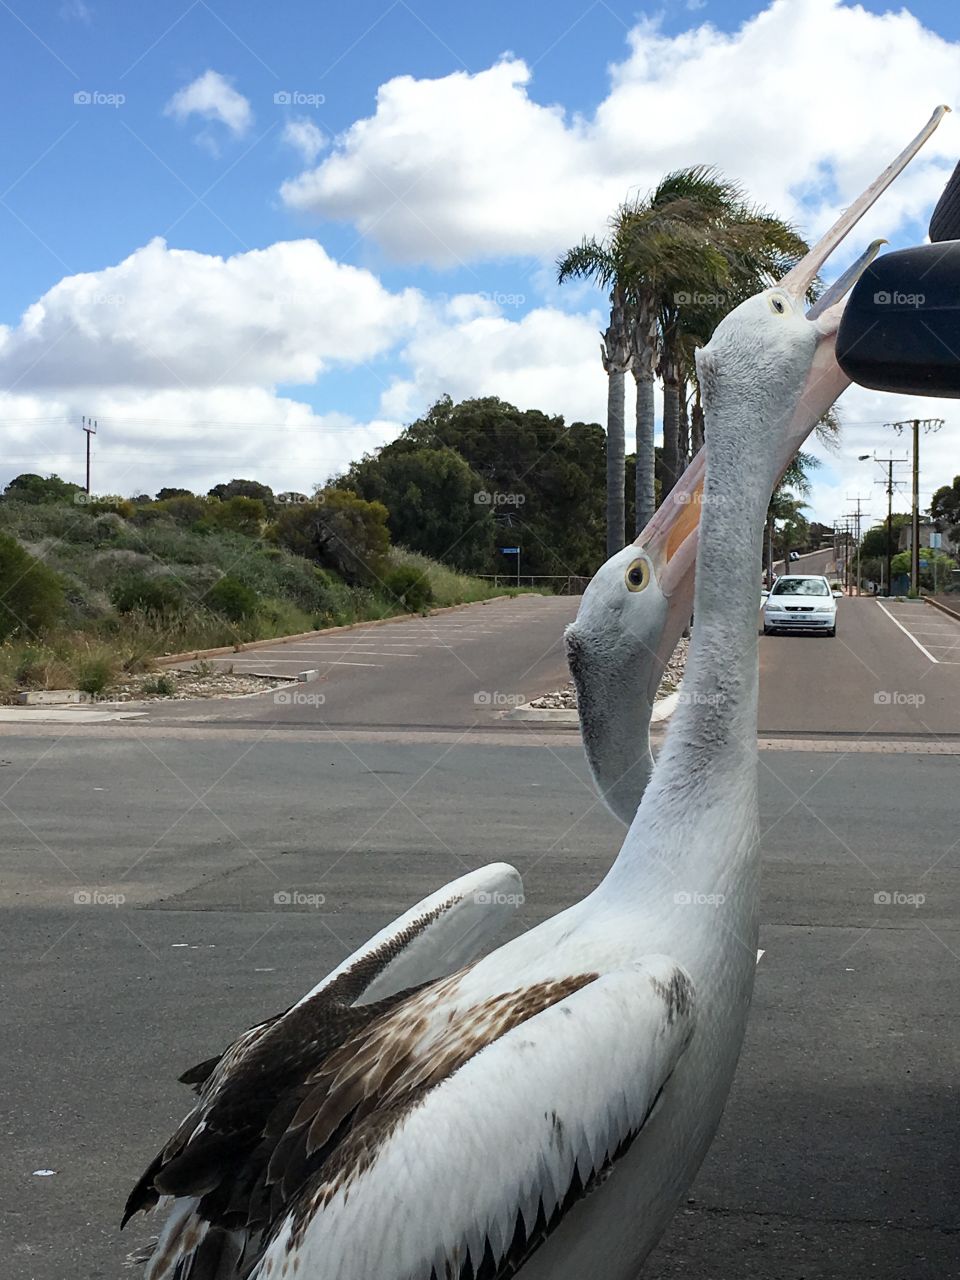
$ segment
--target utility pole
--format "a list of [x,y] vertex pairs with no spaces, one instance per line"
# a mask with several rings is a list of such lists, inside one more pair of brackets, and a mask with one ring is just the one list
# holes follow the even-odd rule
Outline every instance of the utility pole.
[[858,494],[855,498],[848,498],[848,502],[856,502],[857,508],[855,512],[848,513],[848,518],[856,521],[856,595],[861,596],[861,574],[860,570],[861,552],[860,548],[861,536],[861,521],[863,500]]
[[901,434],[908,426],[912,431],[912,493],[911,516],[911,589],[916,596],[920,596],[919,497],[919,433],[922,425],[925,434],[939,430],[944,425],[944,420],[940,418],[906,420],[887,424]]
[[86,435],[86,483],[85,487],[88,498],[91,491],[91,436],[97,432],[97,424],[95,420],[84,417],[82,419],[82,428]]
[[888,509],[886,521],[886,578],[884,594],[888,597],[892,594],[892,501],[895,485],[893,478],[893,465],[904,465],[909,458],[880,458],[874,453],[874,460],[879,464],[887,467],[887,478],[885,482],[880,481],[876,483],[885,483],[885,488],[888,499]]

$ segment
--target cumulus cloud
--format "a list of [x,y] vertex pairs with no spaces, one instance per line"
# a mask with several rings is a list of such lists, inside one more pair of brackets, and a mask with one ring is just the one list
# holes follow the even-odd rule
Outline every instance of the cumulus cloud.
[[[923,122],[936,102],[955,100],[960,86],[960,47],[927,30],[908,12],[876,14],[832,0],[778,0],[731,35],[705,23],[671,37],[649,20],[632,29],[629,55],[612,69],[609,93],[589,118],[536,102],[528,65],[513,57],[477,74],[458,72],[431,81],[399,76],[380,87],[374,114],[345,130],[324,162],[284,184],[281,195],[292,208],[352,222],[398,260],[445,264],[507,254],[553,255],[588,233],[602,233],[610,212],[628,193],[648,190],[669,168],[710,163],[743,181],[752,195],[815,234],[868,183]],[[946,123],[865,229],[866,234],[924,216],[957,155],[957,124]]]
[[209,121],[220,121],[234,136],[239,137],[248,131],[254,119],[249,100],[238,92],[225,77],[210,68],[196,79],[176,92],[165,106],[164,113],[182,122],[195,115]]
[[283,140],[298,151],[305,162],[312,163],[328,143],[327,136],[309,117],[287,120],[282,134]]
[[17,328],[0,329],[0,380],[9,387],[41,387],[125,385],[146,388],[312,382],[331,363],[350,365],[372,359],[402,339],[414,325],[424,306],[416,289],[391,294],[370,271],[334,261],[315,240],[281,242],[227,258],[168,247],[159,237],[112,268],[66,277],[26,310]]

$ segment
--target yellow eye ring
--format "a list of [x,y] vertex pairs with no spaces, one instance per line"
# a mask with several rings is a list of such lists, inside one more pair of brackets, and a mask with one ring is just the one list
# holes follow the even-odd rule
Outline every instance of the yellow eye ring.
[[649,562],[643,558],[638,558],[631,563],[625,574],[625,584],[628,590],[635,592],[641,591],[648,585],[650,578]]

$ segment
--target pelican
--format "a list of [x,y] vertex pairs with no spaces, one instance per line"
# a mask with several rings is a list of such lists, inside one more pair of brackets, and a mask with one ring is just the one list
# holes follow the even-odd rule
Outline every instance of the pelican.
[[[634,541],[603,564],[584,592],[576,619],[564,632],[567,657],[576,692],[585,755],[597,788],[608,809],[629,828],[655,767],[649,732],[654,702],[665,668],[693,611],[694,573],[708,443],[697,454],[663,504]],[[932,133],[947,108],[938,108],[928,125],[850,209],[858,218],[870,207]],[[810,407],[823,406],[817,420],[852,382],[829,352],[820,355]],[[805,419],[799,416],[780,435],[778,479],[810,432]],[[811,321],[851,288],[863,266],[856,262],[807,313]],[[623,592],[624,575],[632,566],[635,577],[648,583],[642,591]],[[884,242],[876,240],[867,253],[876,252]]]
[[[710,438],[694,588],[697,624],[685,679],[690,696],[678,710],[634,821],[610,872],[587,898],[479,959],[440,977],[462,910],[476,926],[476,913],[456,904],[420,975],[392,927],[285,1013],[247,1032],[221,1055],[186,1074],[199,1090],[198,1102],[145,1172],[127,1203],[127,1216],[165,1196],[173,1201],[146,1275],[152,1280],[508,1280],[633,1280],[693,1178],[719,1122],[741,1047],[752,990],[758,925],[758,826],[756,784],[757,633],[755,575],[768,499],[776,478],[783,431],[811,430],[829,390],[833,341],[842,308],[834,290],[811,319],[803,303],[810,280],[860,215],[859,201],[779,285],[753,297],[727,316],[697,360]],[[621,589],[630,596],[650,586],[649,562],[637,554],[622,574]],[[499,867],[492,877],[512,885],[510,868]]]

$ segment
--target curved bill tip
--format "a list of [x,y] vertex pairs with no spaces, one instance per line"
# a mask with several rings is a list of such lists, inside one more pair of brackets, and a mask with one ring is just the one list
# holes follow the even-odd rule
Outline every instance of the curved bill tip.
[[823,315],[827,310],[845,297],[876,258],[882,246],[888,243],[886,239],[880,238],[873,241],[863,253],[830,285],[826,288],[821,296],[810,308],[805,315],[808,320],[814,320]]

